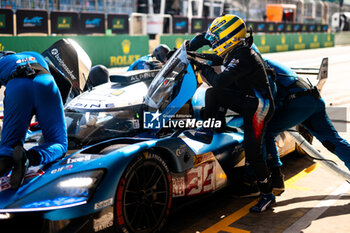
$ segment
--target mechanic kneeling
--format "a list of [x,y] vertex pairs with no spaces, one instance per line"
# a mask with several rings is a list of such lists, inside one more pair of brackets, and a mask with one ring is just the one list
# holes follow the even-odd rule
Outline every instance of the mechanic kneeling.
[[[50,74],[48,65],[43,56],[35,52],[28,52],[16,53],[8,51],[0,51],[0,84],[6,86],[4,102],[4,114],[0,148],[0,176],[9,171],[13,168],[10,181],[12,189],[18,189],[23,182],[25,174],[29,166],[49,163],[63,156],[67,149],[67,139],[66,126],[61,95],[52,75]],[[44,141],[41,145],[35,146],[26,152],[23,146],[28,128],[35,114],[41,127]]]
[[[275,99],[276,107],[275,113],[271,121],[267,124],[266,133],[266,152],[265,156],[272,173],[272,185],[275,193],[282,193],[284,190],[284,181],[280,169],[282,165],[276,144],[276,137],[282,132],[290,128],[299,124],[303,126],[314,136],[331,152],[335,154],[344,162],[348,169],[350,169],[350,144],[340,136],[327,115],[325,102],[321,97],[316,87],[313,87],[299,76],[292,70],[288,67],[276,61],[266,59],[266,61],[276,74],[277,94]],[[258,52],[257,48],[254,49]]]

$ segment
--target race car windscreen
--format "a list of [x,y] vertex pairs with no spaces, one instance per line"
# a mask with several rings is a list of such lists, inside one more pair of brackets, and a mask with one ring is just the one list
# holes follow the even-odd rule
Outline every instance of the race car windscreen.
[[165,108],[169,103],[169,98],[176,86],[181,85],[182,79],[178,78],[186,69],[189,63],[187,56],[186,50],[183,44],[173,55],[166,64],[163,68],[156,76],[151,83],[147,94],[145,99],[145,103],[150,107],[156,109]]
[[99,111],[85,111],[81,112],[73,111],[65,111],[67,130],[69,145],[69,149],[75,149],[80,148],[85,145],[87,145],[105,140],[112,138],[123,136],[131,136],[140,128],[138,116],[133,109],[126,109],[122,110],[110,111],[103,112]]

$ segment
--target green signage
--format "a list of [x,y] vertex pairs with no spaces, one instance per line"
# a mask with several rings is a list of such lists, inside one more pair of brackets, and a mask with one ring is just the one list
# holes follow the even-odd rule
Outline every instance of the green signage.
[[71,29],[72,25],[72,18],[68,16],[59,16],[57,19],[57,29]]
[[0,37],[0,44],[4,46],[4,50],[9,50],[17,52],[28,51],[36,51],[40,53],[44,51],[61,38],[69,38],[75,40],[86,52],[89,56],[92,62],[92,65],[96,65],[100,64],[108,67],[127,66],[131,64],[139,58],[149,53],[149,40],[148,36],[128,36],[124,35],[108,36],[37,36],[15,37]]
[[334,46],[334,34],[328,33],[290,33],[286,34],[274,34],[254,35],[254,42],[262,53],[278,52],[295,50],[310,49],[317,48],[330,47]]
[[201,30],[202,28],[202,21],[198,20],[194,21],[194,29],[197,30]]
[[5,28],[6,26],[6,15],[4,14],[0,14],[0,28]]
[[125,26],[124,19],[122,18],[114,18],[112,22],[112,29],[124,29],[124,24]]

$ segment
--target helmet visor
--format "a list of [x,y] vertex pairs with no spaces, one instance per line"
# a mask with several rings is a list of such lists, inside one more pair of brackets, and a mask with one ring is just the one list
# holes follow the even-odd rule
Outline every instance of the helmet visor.
[[209,28],[208,29],[206,33],[205,38],[205,39],[209,41],[211,45],[211,46],[213,49],[217,47],[217,43],[219,39],[217,35],[211,32]]

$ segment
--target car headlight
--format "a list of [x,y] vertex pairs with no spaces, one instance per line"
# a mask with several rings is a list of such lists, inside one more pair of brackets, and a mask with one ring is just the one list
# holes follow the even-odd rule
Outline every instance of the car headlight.
[[58,187],[63,188],[87,188],[95,184],[96,179],[89,177],[73,177],[75,178],[70,178],[66,180],[64,180],[58,183]]
[[63,176],[44,186],[35,191],[7,208],[16,208],[27,209],[33,211],[44,210],[50,208],[52,209],[61,208],[83,204],[91,197],[102,178],[105,170],[100,169],[98,170],[94,170],[77,173]]

